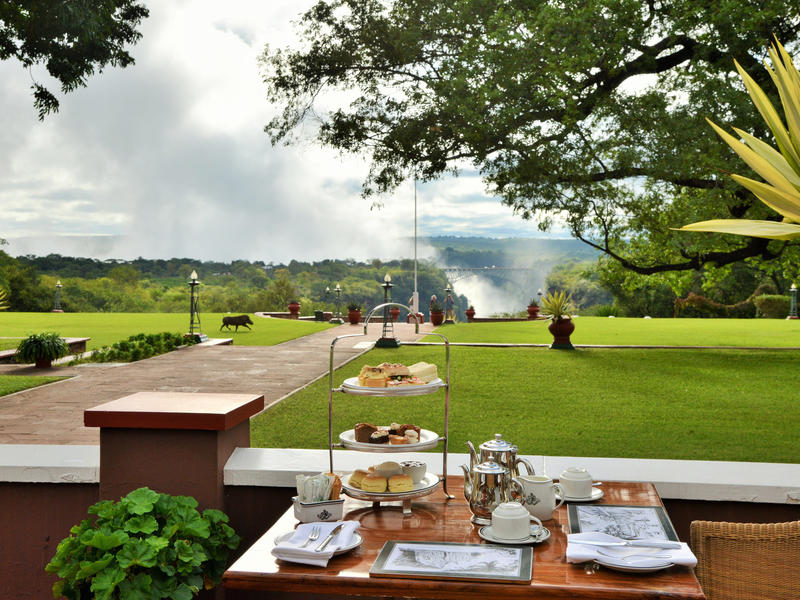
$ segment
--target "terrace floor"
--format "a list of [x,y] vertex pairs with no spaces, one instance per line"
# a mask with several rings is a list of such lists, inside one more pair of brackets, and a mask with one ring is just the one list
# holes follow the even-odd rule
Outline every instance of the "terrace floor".
[[[99,444],[99,429],[83,427],[83,410],[140,391],[204,392],[264,394],[266,407],[328,373],[331,340],[340,335],[363,332],[363,328],[346,324],[273,346],[194,346],[137,362],[112,366],[92,364],[41,369],[20,365],[0,365],[0,374],[74,376],[68,380],[30,389],[0,398],[0,444]],[[380,337],[380,327],[373,327],[368,336],[349,338],[337,343],[334,359],[336,368],[370,349],[367,343]],[[420,325],[420,334],[415,334],[413,325],[395,324],[395,335],[402,341],[415,341],[434,329],[429,323]]]

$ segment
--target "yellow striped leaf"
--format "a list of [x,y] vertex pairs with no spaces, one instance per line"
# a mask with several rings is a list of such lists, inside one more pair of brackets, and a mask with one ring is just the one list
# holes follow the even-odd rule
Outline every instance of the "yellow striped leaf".
[[800,225],[768,221],[763,221],[739,219],[729,220],[712,220],[695,223],[679,228],[680,231],[688,231],[722,233],[771,239],[788,240],[800,237]]

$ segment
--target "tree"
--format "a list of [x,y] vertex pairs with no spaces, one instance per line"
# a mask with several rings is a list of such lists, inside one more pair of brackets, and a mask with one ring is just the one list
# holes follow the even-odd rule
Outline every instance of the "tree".
[[[291,143],[299,124],[311,117],[318,118],[317,141],[341,150],[368,154],[372,166],[362,188],[365,196],[389,191],[411,174],[427,181],[467,166],[480,170],[489,192],[543,229],[563,221],[574,236],[636,273],[649,274],[722,266],[749,258],[767,262],[780,257],[789,244],[754,238],[685,236],[669,230],[690,221],[726,216],[776,220],[780,218],[721,174],[729,168],[730,154],[718,145],[704,119],[707,115],[763,135],[766,129],[731,82],[735,58],[752,73],[763,56],[764,40],[773,34],[795,49],[800,21],[800,4],[786,0],[763,0],[757,4],[695,0],[580,0],[531,2],[522,0],[321,0],[301,17],[301,49],[265,49],[262,60],[269,99],[284,109],[264,127],[274,143]],[[753,76],[762,84],[769,76],[762,72]],[[329,110],[322,107],[345,98]]]
[[[103,0],[92,2],[81,0],[9,0],[0,3],[0,61],[15,57],[27,68],[43,63],[50,75],[60,83],[62,92],[67,93],[86,86],[86,78],[100,71],[107,65],[126,67],[134,62],[134,58],[123,48],[127,44],[134,44],[142,37],[136,28],[150,13],[138,0]],[[59,101],[46,87],[35,81],[32,85],[35,106],[41,121],[47,113],[58,112]]]

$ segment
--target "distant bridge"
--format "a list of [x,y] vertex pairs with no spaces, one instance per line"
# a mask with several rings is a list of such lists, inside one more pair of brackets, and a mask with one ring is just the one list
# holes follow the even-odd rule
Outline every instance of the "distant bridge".
[[442,269],[446,274],[450,282],[452,282],[469,277],[491,274],[505,276],[514,272],[522,272],[541,271],[541,268],[527,267],[514,267],[496,266],[494,265],[490,267],[445,267]]

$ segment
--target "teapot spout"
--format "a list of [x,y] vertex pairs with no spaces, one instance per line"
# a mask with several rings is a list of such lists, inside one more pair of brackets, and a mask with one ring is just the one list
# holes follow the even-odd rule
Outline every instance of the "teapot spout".
[[468,446],[470,453],[470,468],[474,468],[474,467],[479,461],[477,452],[472,442],[467,440],[466,445]]
[[466,499],[470,500],[472,492],[472,486],[471,469],[466,466],[462,464],[461,467],[464,473],[464,494]]

